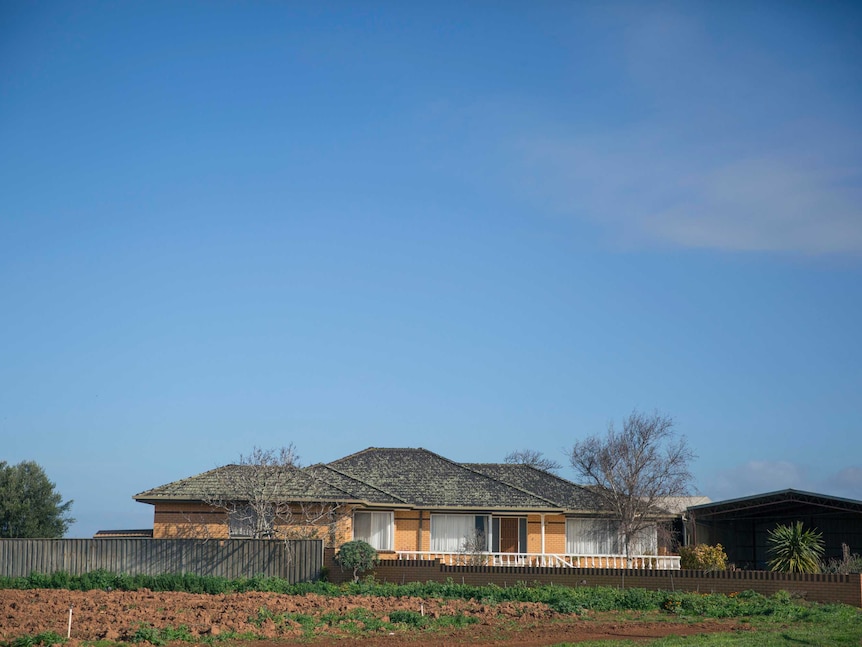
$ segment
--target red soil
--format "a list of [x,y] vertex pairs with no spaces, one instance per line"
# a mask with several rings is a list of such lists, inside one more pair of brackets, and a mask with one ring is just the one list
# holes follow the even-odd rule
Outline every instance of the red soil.
[[[742,630],[737,623],[712,621],[678,622],[668,616],[652,614],[641,620],[626,620],[615,614],[561,615],[538,603],[505,603],[489,605],[474,601],[399,599],[351,596],[328,598],[317,595],[293,596],[265,593],[214,595],[180,593],[88,591],[40,590],[0,590],[0,642],[50,631],[65,637],[68,630],[69,612],[72,608],[71,647],[94,640],[128,641],[142,625],[160,628],[185,626],[194,637],[214,636],[231,632],[257,634],[262,640],[240,642],[243,647],[284,647],[310,644],[324,646],[352,644],[367,647],[407,644],[419,647],[426,645],[504,645],[533,647],[588,640],[611,639],[647,640],[668,635],[688,635]],[[298,623],[276,625],[270,620],[254,623],[263,607],[274,614],[301,613],[315,616],[330,612],[343,614],[360,607],[387,621],[389,612],[398,609],[421,611],[432,618],[460,613],[477,618],[479,622],[464,628],[439,630],[402,629],[357,637],[338,627],[319,628],[309,640]]]

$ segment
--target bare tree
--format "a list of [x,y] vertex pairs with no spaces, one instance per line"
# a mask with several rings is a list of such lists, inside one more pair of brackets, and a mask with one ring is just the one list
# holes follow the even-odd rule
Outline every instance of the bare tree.
[[508,464],[522,464],[530,466],[546,472],[556,472],[563,466],[555,460],[543,456],[542,452],[530,449],[514,450],[505,456],[504,462]]
[[691,479],[689,463],[695,457],[684,437],[675,435],[673,418],[656,412],[648,415],[634,410],[623,422],[622,430],[617,430],[611,422],[605,436],[592,436],[574,444],[570,452],[570,462],[583,484],[593,486],[594,491],[602,498],[618,522],[626,556],[630,556],[630,549],[646,530],[655,527],[657,519],[668,514],[662,507],[666,498],[686,495]]
[[238,463],[215,470],[204,499],[205,503],[226,513],[231,536],[249,537],[253,538],[304,539],[316,538],[334,540],[336,526],[345,513],[343,506],[327,497],[326,491],[328,486],[308,470],[302,469],[295,446],[291,444],[276,450],[265,450],[255,447],[249,456],[241,456]]
[[463,538],[460,547],[459,554],[464,564],[471,566],[488,565],[489,560],[487,535],[482,531],[477,529],[472,532]]

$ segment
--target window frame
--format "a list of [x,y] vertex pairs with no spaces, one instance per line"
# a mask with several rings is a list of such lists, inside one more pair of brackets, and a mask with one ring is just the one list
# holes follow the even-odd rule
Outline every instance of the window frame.
[[[467,536],[462,536],[457,539],[453,537],[435,538],[435,527],[439,527],[440,522],[445,518],[472,519],[472,523],[464,524],[469,526],[473,532],[477,531],[483,533],[485,546],[480,552],[488,552],[491,542],[491,530],[490,515],[473,513],[450,513],[431,513],[430,517],[429,540],[429,545],[431,552],[442,553],[458,553],[463,551]],[[443,548],[435,547],[435,540],[439,541],[443,539],[451,545]],[[451,542],[457,541],[457,546]]]
[[[585,555],[622,555],[623,545],[619,529],[619,521],[606,517],[566,517],[566,554]],[[600,541],[595,539],[589,540],[596,544],[597,549],[586,551],[571,550],[576,541],[584,542],[586,540],[573,538],[572,526],[579,523],[592,525],[580,532],[595,533],[603,532],[600,543],[610,545],[610,550],[598,545]]]
[[[232,539],[255,539],[255,530],[258,526],[258,513],[251,504],[238,504],[230,508],[227,513],[228,519],[228,536]],[[271,514],[267,525],[270,529],[268,536],[273,536],[275,531],[274,524],[274,514]]]
[[[363,510],[354,510],[352,521],[352,531],[353,539],[365,541],[371,545],[378,551],[382,552],[395,551],[394,547],[395,541],[394,537],[395,533],[394,512],[362,509]],[[375,545],[373,541],[369,541],[374,537],[363,537],[357,536],[357,515],[367,515],[371,516],[371,528],[373,529],[374,525],[373,520],[375,516],[381,517],[387,516],[386,526],[388,527],[387,539],[388,547],[379,547]]]

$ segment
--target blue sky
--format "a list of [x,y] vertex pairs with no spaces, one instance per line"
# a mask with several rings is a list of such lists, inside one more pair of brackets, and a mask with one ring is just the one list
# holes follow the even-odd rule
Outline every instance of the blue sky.
[[328,461],[370,446],[421,446],[462,461],[500,461],[510,450],[531,447],[565,463],[564,448],[638,409],[671,414],[696,453],[696,488],[715,500],[792,487],[862,500],[862,343],[862,5],[850,2],[472,2],[48,3],[4,2],[0,15],[0,460],[40,462],[74,510],[73,536],[152,525],[152,508],[132,501],[135,493],[230,462],[258,447],[274,448],[294,442],[305,463]]

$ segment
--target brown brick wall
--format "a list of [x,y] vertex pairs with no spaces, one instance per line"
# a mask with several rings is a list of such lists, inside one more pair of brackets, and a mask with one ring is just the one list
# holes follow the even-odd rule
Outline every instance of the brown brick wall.
[[[223,510],[217,510],[200,503],[156,503],[154,509],[154,538],[228,538],[227,516]],[[395,551],[430,551],[430,540],[431,512],[418,510],[399,510],[394,512],[395,528]],[[561,515],[545,515],[545,551],[541,549],[541,515],[528,515],[528,544],[525,552],[538,553],[565,553],[566,546],[565,529],[565,517]],[[352,510],[345,508],[339,513],[336,546],[353,539],[352,522]],[[320,532],[307,531],[304,536],[324,539],[328,546],[331,542],[329,534],[322,525]],[[297,509],[296,514],[297,518],[303,517],[303,512]],[[389,557],[395,557],[394,551]]]
[[545,541],[546,547],[545,552],[555,554],[566,554],[566,523],[564,515],[547,515],[545,519]]
[[537,553],[543,552],[541,546],[541,515],[527,515],[527,547],[520,549],[524,552]]
[[[420,511],[412,510],[404,510],[394,512],[395,536],[395,550],[403,551],[420,550],[419,545],[421,540],[420,533]],[[427,521],[423,520],[422,524],[427,525]]]
[[[205,539],[225,539],[229,537],[228,514],[224,511],[202,503],[182,503],[166,502],[154,504],[154,515],[153,538],[158,539],[196,538]],[[293,538],[322,539],[326,545],[330,545],[332,537],[324,517],[320,523],[303,525],[299,524],[291,525],[291,531]],[[352,511],[346,510],[339,513],[335,531],[336,546],[352,539]],[[294,511],[296,520],[306,517],[313,518],[319,513],[313,508],[309,507],[304,510],[297,506]],[[285,524],[279,524],[280,528],[285,528]]]
[[534,553],[543,553],[564,554],[566,550],[565,519],[564,515],[545,515],[545,549],[542,551],[542,517],[538,515],[527,515],[528,546],[525,552]]
[[345,511],[343,517],[339,519],[337,526],[337,540],[336,545],[340,545],[353,539],[353,510],[351,509]]
[[[818,575],[774,573],[765,571],[724,571],[711,573],[689,570],[672,571],[605,569],[593,568],[571,569],[552,568],[450,567],[439,564],[436,560],[415,560],[391,561],[382,562],[373,573],[378,580],[397,583],[434,581],[443,582],[450,578],[455,582],[480,586],[485,585],[511,586],[519,582],[550,584],[566,586],[605,586],[727,594],[749,590],[753,590],[767,596],[783,590],[800,595],[811,601],[842,603],[862,608],[862,575]],[[334,561],[334,550],[326,549],[325,560],[331,582],[349,581],[353,574],[343,572]]]
[[221,539],[228,538],[227,516],[223,511],[215,510],[203,504],[187,503],[157,503],[154,507],[154,517],[153,538],[158,539],[175,538],[214,538]]

